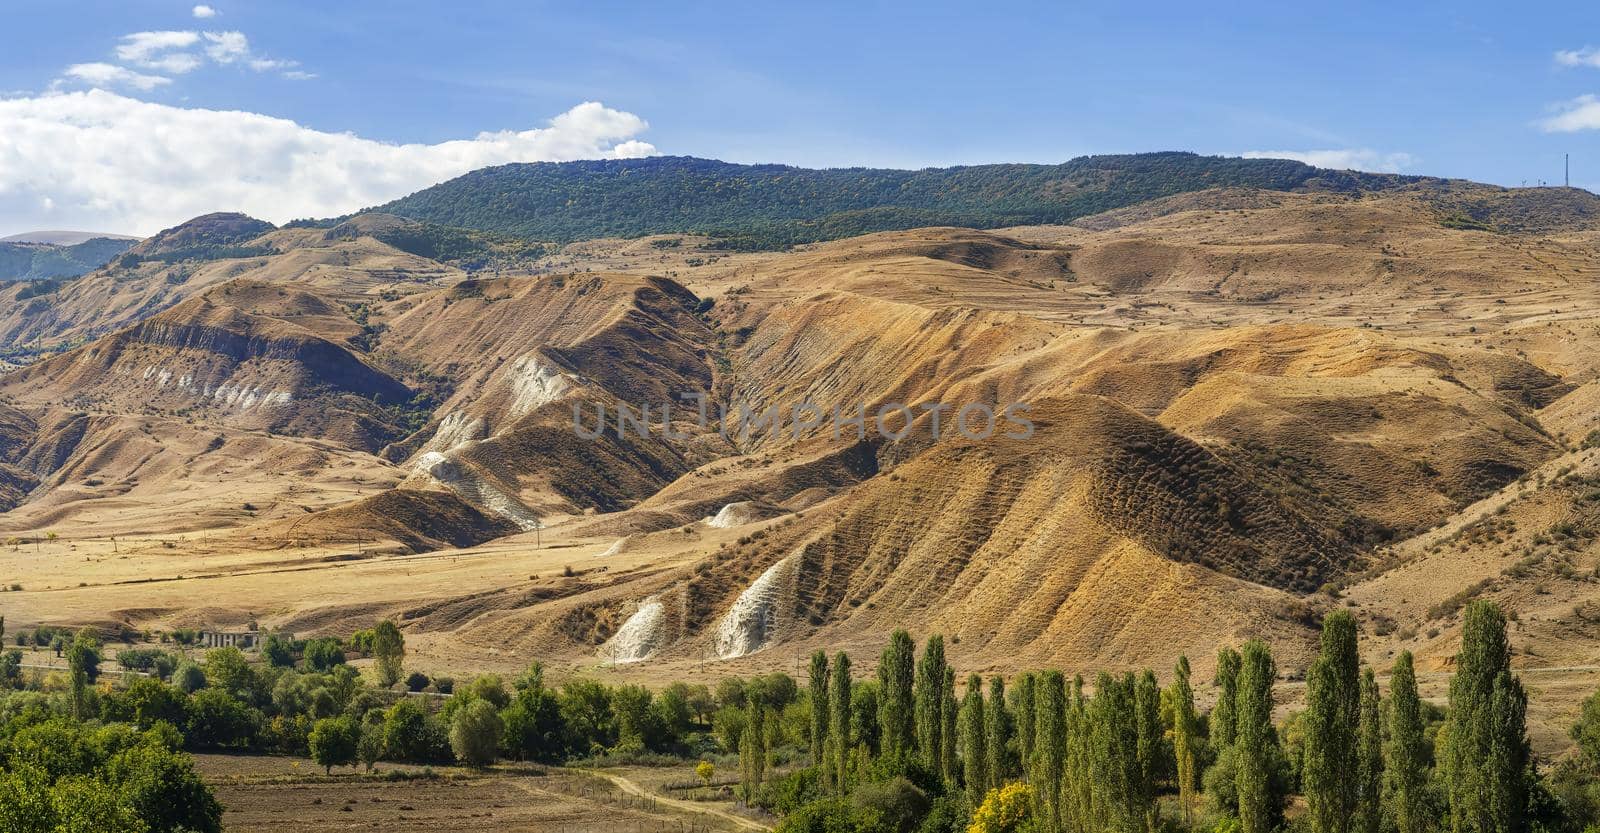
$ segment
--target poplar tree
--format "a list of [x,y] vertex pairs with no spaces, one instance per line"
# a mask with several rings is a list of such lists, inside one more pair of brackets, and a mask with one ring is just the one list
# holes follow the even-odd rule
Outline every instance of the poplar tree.
[[1012,729],[1012,721],[1005,704],[1005,685],[1002,677],[997,675],[990,678],[988,699],[985,705],[985,750],[987,757],[985,768],[987,779],[984,785],[985,791],[997,789],[1004,785],[1014,774],[1010,748]]
[[1172,731],[1179,801],[1183,811],[1185,827],[1190,823],[1195,790],[1198,782],[1197,750],[1198,746],[1198,720],[1195,709],[1193,692],[1190,680],[1190,665],[1186,657],[1180,655],[1175,671],[1175,678],[1169,690],[1172,707]]
[[403,662],[406,654],[404,637],[392,620],[386,619],[379,622],[374,628],[372,651],[375,660],[374,664],[380,685],[386,688],[392,686],[402,678]]
[[942,771],[942,738],[944,687],[946,666],[942,635],[934,634],[928,638],[916,668],[915,703],[916,742],[922,764],[931,772],[938,774]]
[[1235,708],[1235,747],[1237,758],[1236,784],[1242,833],[1270,833],[1282,823],[1282,798],[1274,794],[1272,776],[1279,753],[1276,747],[1278,742],[1271,720],[1273,707],[1272,688],[1276,671],[1269,647],[1261,640],[1252,640],[1244,645],[1236,681],[1237,693]]
[[1164,730],[1160,715],[1160,690],[1153,673],[1146,669],[1133,687],[1134,720],[1137,739],[1138,775],[1138,793],[1145,810],[1145,828],[1152,833],[1156,830],[1158,821],[1158,805],[1156,801],[1157,782],[1168,769],[1164,741]]
[[849,785],[849,757],[852,747],[851,730],[853,697],[849,656],[842,651],[835,655],[832,669],[831,686],[828,701],[830,712],[828,742],[828,760],[824,768],[826,783],[836,791],[843,792]]
[[1356,817],[1353,826],[1356,833],[1379,833],[1383,809],[1382,778],[1384,765],[1382,755],[1382,730],[1380,714],[1380,699],[1372,668],[1366,668],[1363,673],[1360,692],[1360,718],[1358,738],[1358,788]]
[[976,674],[970,674],[960,707],[960,746],[964,785],[971,806],[975,808],[981,804],[991,782],[988,770],[990,759],[986,746],[986,717],[981,678]]
[[1530,753],[1525,729],[1526,695],[1518,679],[1511,674],[1504,616],[1499,607],[1486,599],[1469,604],[1465,612],[1461,647],[1456,659],[1457,670],[1451,681],[1442,763],[1450,806],[1452,833],[1519,833],[1527,829],[1527,786],[1525,778]]
[[809,672],[810,718],[810,740],[812,764],[819,767],[824,759],[830,719],[828,692],[829,681],[829,667],[828,658],[825,651],[817,650],[811,657]]
[[[1105,707],[1096,718],[1096,738],[1103,738],[1099,746],[1103,756],[1095,761],[1097,781],[1108,786],[1106,805],[1110,829],[1124,833],[1137,833],[1148,828],[1153,810],[1153,783],[1147,786],[1144,780],[1145,762],[1143,758],[1144,733],[1140,725],[1139,683],[1130,672],[1104,689]],[[1097,691],[1095,702],[1101,703],[1102,693]],[[1153,677],[1150,684],[1154,692]]]
[[766,755],[765,744],[765,718],[763,698],[759,691],[752,691],[748,697],[749,716],[739,742],[742,799],[748,806],[756,796],[763,782]]
[[1323,623],[1320,653],[1307,674],[1307,709],[1303,716],[1305,731],[1303,786],[1312,833],[1350,833],[1359,794],[1357,740],[1360,711],[1360,675],[1355,619],[1348,611],[1337,610],[1328,614]]
[[878,672],[880,687],[879,715],[880,749],[883,756],[897,759],[903,764],[911,759],[915,744],[913,704],[914,646],[909,633],[898,629],[892,634],[890,643],[881,656]]
[[1037,686],[1034,726],[1034,762],[1030,779],[1039,801],[1046,830],[1058,831],[1063,829],[1060,799],[1066,760],[1065,697],[1065,681],[1061,672],[1052,670],[1041,673]]
[[1083,692],[1084,683],[1081,675],[1075,675],[1068,702],[1066,721],[1067,731],[1067,773],[1061,800],[1068,820],[1067,829],[1079,833],[1097,833],[1103,825],[1103,819],[1096,813],[1095,798],[1092,723]]
[[1034,753],[1037,691],[1037,679],[1033,673],[1025,673],[1018,678],[1015,691],[1016,703],[1013,712],[1016,722],[1015,728],[1020,756],[1019,764],[1020,772],[1031,776]]
[[1387,752],[1388,763],[1387,774],[1398,833],[1423,833],[1427,823],[1424,796],[1428,777],[1425,739],[1421,703],[1417,688],[1412,655],[1409,651],[1402,651],[1392,669],[1389,696],[1390,735]]
[[957,702],[955,698],[955,671],[947,665],[945,669],[940,712],[941,719],[940,732],[940,761],[939,772],[946,786],[946,792],[953,792],[959,781],[961,773],[961,766],[957,753],[957,739],[958,725]]
[[1235,742],[1238,677],[1241,666],[1240,653],[1225,647],[1219,651],[1214,683],[1218,699],[1210,715],[1210,739],[1218,753]]
[[88,719],[88,691],[94,664],[98,662],[98,642],[86,627],[76,633],[67,651],[73,718],[79,720]]

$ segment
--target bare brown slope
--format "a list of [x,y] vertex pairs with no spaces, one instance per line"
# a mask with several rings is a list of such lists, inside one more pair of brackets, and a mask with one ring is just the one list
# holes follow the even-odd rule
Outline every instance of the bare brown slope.
[[413,394],[402,384],[360,360],[346,349],[290,323],[247,313],[215,302],[208,296],[193,299],[122,332],[5,377],[0,390],[27,403],[68,402],[78,409],[109,413],[200,413],[225,425],[331,438],[357,447],[376,448],[397,436],[398,429],[383,408],[408,402]]
[[614,632],[629,604],[652,594],[666,600],[670,611],[659,659],[668,663],[726,651],[720,640],[735,598],[765,572],[774,597],[753,642],[787,656],[820,644],[869,644],[898,627],[946,632],[956,639],[963,662],[1011,665],[1022,662],[1112,663],[1165,661],[1199,641],[1185,638],[1182,647],[1154,636],[1177,627],[1198,603],[1213,605],[1200,632],[1219,642],[1266,631],[1300,636],[1305,611],[1282,592],[1259,584],[1304,590],[1359,563],[1359,556],[1282,500],[1259,490],[1227,463],[1154,423],[1102,398],[1082,396],[1039,404],[1037,436],[1027,441],[944,443],[857,488],[818,523],[782,524],[732,550],[726,550],[676,581],[647,577],[524,615],[495,620],[465,637],[536,641],[548,652],[557,633],[570,633],[569,651],[590,651]]
[[240,233],[253,229],[257,235],[242,239],[212,228],[206,218],[199,218],[141,243],[130,254],[80,278],[52,285],[7,285],[0,288],[0,348],[54,351],[132,326],[183,301],[237,279],[315,293],[341,304],[381,304],[383,298],[396,298],[462,279],[465,272],[403,251],[369,238],[326,240],[320,230],[290,229],[271,231],[258,221],[224,223]]

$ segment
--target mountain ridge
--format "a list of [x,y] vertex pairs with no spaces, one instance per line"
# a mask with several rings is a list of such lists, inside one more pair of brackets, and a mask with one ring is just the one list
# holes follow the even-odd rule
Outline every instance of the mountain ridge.
[[1201,156],[1187,151],[1079,157],[1056,165],[1012,163],[913,170],[856,167],[815,169],[776,164],[740,164],[680,155],[636,159],[517,163],[480,169],[369,210],[447,225],[564,243],[602,237],[632,237],[668,233],[700,233],[724,239],[727,248],[757,250],[926,226],[986,228],[1043,223],[1059,223],[1176,194],[1223,186],[1353,193],[1450,182],[1436,178],[1321,169],[1292,160]]

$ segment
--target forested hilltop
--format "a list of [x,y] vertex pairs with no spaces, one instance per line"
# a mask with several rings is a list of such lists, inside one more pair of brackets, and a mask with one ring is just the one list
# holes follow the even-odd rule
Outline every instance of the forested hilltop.
[[1388,189],[1421,182],[1426,178],[1321,169],[1291,160],[1214,157],[1181,152],[1081,157],[1058,165],[1004,164],[911,170],[861,168],[811,169],[772,164],[746,165],[689,157],[512,164],[476,170],[373,210],[430,222],[558,242],[667,233],[701,233],[724,239],[733,248],[766,249],[883,231],[942,225],[983,228],[1065,221],[1162,197],[1216,187],[1353,192]]

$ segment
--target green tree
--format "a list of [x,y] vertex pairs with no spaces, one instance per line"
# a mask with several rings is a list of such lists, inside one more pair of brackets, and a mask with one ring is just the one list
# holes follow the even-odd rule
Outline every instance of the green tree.
[[1164,729],[1160,716],[1160,690],[1153,673],[1146,669],[1133,688],[1134,719],[1137,737],[1138,791],[1139,800],[1145,809],[1145,826],[1152,833],[1157,829],[1159,819],[1157,799],[1157,784],[1170,769],[1164,739]]
[[1466,606],[1461,647],[1456,659],[1456,672],[1450,683],[1448,717],[1443,732],[1442,764],[1449,801],[1452,833],[1519,833],[1527,829],[1529,747],[1525,730],[1526,696],[1519,681],[1510,671],[1510,653],[1503,612],[1492,602],[1480,599]]
[[1382,786],[1383,780],[1383,731],[1380,715],[1380,699],[1372,668],[1367,668],[1363,671],[1360,694],[1360,718],[1358,740],[1358,761],[1359,787],[1356,819],[1353,826],[1357,833],[1378,833],[1382,822],[1383,802]]
[[1185,656],[1180,656],[1176,666],[1174,680],[1168,691],[1171,708],[1171,721],[1177,785],[1185,826],[1190,824],[1199,773],[1198,769],[1199,731],[1193,691],[1190,681],[1190,664]]
[[97,672],[99,660],[98,643],[91,631],[86,628],[80,630],[74,637],[72,643],[67,652],[70,679],[72,711],[73,717],[80,720],[88,718],[88,688]]
[[323,637],[307,641],[302,652],[306,667],[312,670],[325,673],[331,671],[334,666],[344,664],[346,660],[344,650],[337,638]]
[[1275,761],[1281,754],[1272,722],[1273,698],[1272,689],[1276,671],[1269,647],[1258,639],[1244,644],[1237,679],[1237,697],[1235,710],[1236,782],[1238,809],[1242,833],[1270,833],[1282,823],[1282,799],[1274,794],[1273,781]]
[[1066,763],[1066,751],[1067,737],[1065,723],[1066,690],[1064,676],[1058,671],[1050,670],[1042,673],[1037,684],[1034,724],[1034,757],[1030,770],[1030,780],[1040,804],[1040,816],[1047,830],[1062,830],[1061,792]]
[[914,657],[914,645],[909,634],[902,629],[892,633],[890,643],[881,656],[878,671],[880,691],[878,724],[881,735],[881,754],[903,762],[909,761],[915,750],[915,725],[913,705]]
[[428,715],[421,704],[410,698],[402,698],[384,713],[383,740],[386,755],[391,759],[418,762],[433,760],[440,752],[438,740],[429,724]]
[[760,690],[747,694],[749,719],[740,738],[739,751],[741,774],[741,798],[747,805],[754,800],[764,780],[766,757],[765,706]]
[[1428,776],[1427,748],[1421,702],[1418,692],[1412,656],[1409,651],[1403,651],[1396,660],[1391,675],[1389,705],[1390,736],[1387,753],[1388,762],[1387,775],[1398,833],[1423,833],[1427,826],[1425,798]]
[[404,637],[392,620],[385,619],[375,626],[372,648],[379,684],[386,688],[401,680],[405,655]]
[[511,703],[502,714],[505,730],[502,746],[508,755],[518,760],[556,761],[563,750],[564,728],[561,717],[559,701],[554,692],[544,686],[541,674],[533,677],[524,676]]
[[829,709],[829,664],[826,652],[819,649],[813,653],[810,660],[809,677],[810,752],[813,766],[820,766],[824,759],[831,713]]
[[959,784],[961,773],[961,764],[957,754],[958,734],[958,707],[955,695],[955,674],[953,669],[947,665],[944,670],[940,713],[941,717],[940,732],[940,763],[939,772],[943,780],[946,792],[953,792]]
[[830,709],[828,737],[828,760],[825,766],[824,785],[841,794],[849,786],[849,757],[852,747],[852,707],[853,697],[850,673],[850,659],[843,651],[835,655],[832,669],[828,702]]
[[362,722],[359,728],[359,736],[357,748],[357,758],[363,765],[366,772],[371,773],[376,763],[385,755],[383,726],[381,722]]
[[976,674],[970,674],[960,707],[960,752],[963,764],[963,780],[969,803],[975,807],[981,804],[991,782],[987,770],[990,760],[986,747],[986,720],[981,678]]
[[1354,822],[1360,787],[1357,738],[1360,713],[1360,675],[1355,619],[1348,611],[1337,610],[1328,614],[1323,623],[1320,654],[1309,669],[1307,677],[1307,708],[1304,714],[1305,738],[1302,781],[1312,833],[1349,833]]
[[238,648],[229,646],[210,650],[205,657],[205,676],[209,686],[222,691],[240,700],[249,701],[255,688],[256,679],[246,657]]
[[617,721],[618,734],[617,749],[627,750],[660,749],[666,732],[659,713],[652,708],[653,697],[650,691],[638,685],[629,684],[620,686],[613,690],[611,699],[612,709]]
[[185,661],[177,666],[173,673],[173,684],[186,694],[191,694],[206,686],[207,682],[204,671],[193,662]]
[[942,735],[945,673],[946,667],[942,635],[933,634],[927,640],[920,660],[917,665],[914,698],[916,742],[922,764],[934,773],[940,773],[942,768]]
[[1015,695],[1015,703],[1012,710],[1016,721],[1015,728],[1020,758],[1019,762],[1020,772],[1031,772],[1034,754],[1037,689],[1037,677],[1031,673],[1025,673],[1018,677],[1014,691]]
[[1074,675],[1066,710],[1067,747],[1066,752],[1066,776],[1061,799],[1068,822],[1066,829],[1075,833],[1089,833],[1105,825],[1105,813],[1100,812],[1095,775],[1094,721],[1084,694],[1084,683],[1081,675]]
[[1217,693],[1217,701],[1210,714],[1210,740],[1219,752],[1234,743],[1236,732],[1236,711],[1238,696],[1238,676],[1241,666],[1241,655],[1230,647],[1219,650],[1214,680],[1214,686]]
[[500,740],[504,732],[504,725],[494,705],[486,699],[475,699],[456,711],[450,725],[449,740],[451,750],[458,760],[471,766],[482,767],[494,762]]
[[325,773],[331,774],[331,767],[352,765],[356,763],[360,739],[360,729],[352,717],[340,716],[316,721],[308,737],[308,744],[311,756],[314,762],[325,767]]
[[293,647],[291,641],[277,633],[268,633],[262,643],[261,654],[268,664],[276,667],[293,667]]
[[[1089,748],[1087,773],[1091,782],[1094,812],[1093,829],[1124,833],[1136,833],[1146,827],[1149,804],[1142,781],[1142,768],[1136,697],[1137,683],[1130,673],[1121,680],[1103,672],[1097,679],[1095,696],[1088,705],[1087,728]],[[1080,820],[1079,830],[1089,827]]]
[[194,769],[192,758],[171,748],[153,733],[147,733],[138,743],[112,756],[104,768],[105,781],[115,785],[122,801],[132,808],[153,833],[221,833],[223,809]]
[[984,748],[988,759],[984,768],[987,779],[983,785],[984,792],[998,789],[1014,776],[1015,772],[1010,750],[1013,730],[1011,716],[1006,707],[1004,678],[996,674],[989,680],[989,694],[985,707]]

